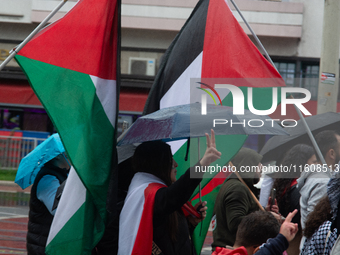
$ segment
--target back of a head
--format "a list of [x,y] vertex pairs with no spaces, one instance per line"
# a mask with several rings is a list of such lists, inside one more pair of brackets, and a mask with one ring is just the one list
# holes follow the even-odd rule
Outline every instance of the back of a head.
[[[255,172],[258,166],[261,161],[263,156],[256,152],[255,150],[243,147],[240,150],[236,155],[231,161],[232,163],[236,168],[241,177],[245,179],[252,179],[256,176]],[[257,179],[257,181],[252,184],[254,184],[258,181]]]
[[322,198],[319,201],[315,206],[312,212],[310,212],[306,219],[305,228],[303,231],[304,236],[308,238],[312,237],[312,236],[325,221],[331,221],[332,219],[332,210],[328,196],[327,195]]
[[[338,146],[337,148],[338,142],[336,136],[337,135],[339,135],[336,131],[332,130],[326,130],[319,133],[315,136],[315,139],[321,152],[324,158],[330,149],[334,149],[336,151],[338,150]],[[317,160],[320,161],[320,159],[316,153]]]
[[298,166],[307,164],[308,159],[310,159],[315,153],[314,149],[310,146],[305,144],[297,144],[290,149],[285,156],[282,162],[282,165],[285,166],[295,165]]
[[270,238],[276,237],[280,230],[280,225],[276,219],[271,213],[259,210],[252,213],[244,217],[238,227],[236,236],[235,245],[240,246],[249,247],[258,246],[266,242]]
[[240,150],[232,160],[233,165],[239,170],[241,166],[245,166],[243,167],[250,166],[257,166],[261,161],[263,156],[256,152],[255,150],[243,147]]
[[145,142],[141,144],[136,148],[132,161],[133,167],[136,172],[144,172],[152,174],[164,181],[167,186],[171,185],[170,173],[172,164],[172,157],[171,150],[169,145],[161,141],[148,141],[150,142]]
[[[294,146],[285,154],[285,155],[281,163],[281,165],[290,168],[294,165],[296,169],[299,169],[299,167],[304,166],[308,163],[308,161],[315,153],[314,148],[308,145],[304,144],[298,144]],[[298,178],[300,175],[300,171],[290,171],[286,172],[281,172],[279,178],[275,179],[280,185],[286,182],[287,186],[289,182],[290,186],[290,182],[286,179],[291,179]],[[288,188],[284,186],[283,186],[282,187],[282,192]]]

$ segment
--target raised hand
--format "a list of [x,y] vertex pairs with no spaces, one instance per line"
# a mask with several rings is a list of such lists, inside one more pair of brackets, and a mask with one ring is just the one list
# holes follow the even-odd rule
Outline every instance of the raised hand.
[[220,158],[221,154],[216,148],[215,138],[215,134],[213,129],[211,129],[211,137],[210,139],[209,134],[205,133],[207,144],[207,148],[203,157],[200,162],[201,166],[208,166],[215,161]]
[[293,223],[291,222],[293,218],[296,214],[298,210],[296,208],[294,211],[289,213],[285,220],[282,224],[280,229],[280,233],[285,236],[288,242],[292,241],[298,231],[298,225],[297,223]]

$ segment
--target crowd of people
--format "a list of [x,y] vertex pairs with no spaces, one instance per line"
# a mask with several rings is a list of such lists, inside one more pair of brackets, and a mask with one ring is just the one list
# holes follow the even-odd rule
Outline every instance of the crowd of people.
[[[204,173],[198,178],[190,178],[190,168],[177,181],[176,174],[177,163],[173,159],[170,148],[166,143],[160,141],[144,142],[136,148],[132,161],[135,173],[129,186],[119,218],[117,254],[196,254],[191,236],[198,223],[205,219],[207,207],[205,201],[193,206],[187,202],[202,179]],[[222,186],[216,199],[214,208],[216,227],[213,234],[214,240],[212,247],[213,254],[283,254],[298,232],[298,223],[291,222],[298,215],[298,210],[293,210],[283,217],[280,213],[277,203],[271,204],[271,198],[268,198],[268,203],[263,209],[255,197],[259,193],[254,186],[260,179],[262,166],[261,161],[263,157],[252,149],[242,148],[230,163],[238,170],[243,167],[257,166],[257,171],[250,173],[240,171],[241,179],[235,173],[229,177]],[[214,131],[212,129],[210,136],[206,133],[207,147],[205,154],[195,166],[207,166],[223,156],[216,147]],[[186,206],[200,213],[198,216],[190,212]],[[102,254],[98,249],[96,254]]]
[[[243,148],[229,162],[238,170],[227,178],[221,186],[214,205],[208,204],[204,201],[193,205],[188,201],[201,181],[204,173],[196,178],[190,178],[190,171],[197,166],[203,167],[208,166],[223,156],[216,146],[213,129],[210,135],[206,134],[207,148],[202,158],[177,179],[177,163],[173,158],[170,146],[162,141],[144,142],[135,149],[133,157],[119,166],[125,171],[128,163],[133,170],[129,169],[132,182],[124,183],[124,188],[119,188],[118,211],[109,221],[106,232],[91,254],[155,254],[159,255],[186,254],[196,254],[192,238],[193,231],[200,222],[205,220],[208,205],[214,207],[214,221],[212,251],[212,255],[241,254],[286,254],[290,255],[325,254],[340,254],[340,243],[338,239],[338,230],[340,226],[340,191],[339,169],[340,153],[340,136],[337,132],[328,130],[318,133],[315,137],[326,165],[322,161],[311,146],[304,144],[297,144],[285,152],[274,164],[282,166],[303,166],[303,171],[267,174],[259,191],[254,185],[260,181],[262,164],[262,156],[252,149]],[[43,248],[55,210],[52,206],[58,187],[66,180],[70,165],[62,154],[49,162],[44,166],[35,180],[31,193],[29,225],[27,240],[28,254],[44,254]],[[246,172],[239,169],[257,165],[257,171]],[[272,188],[276,191],[275,198],[271,192]]]

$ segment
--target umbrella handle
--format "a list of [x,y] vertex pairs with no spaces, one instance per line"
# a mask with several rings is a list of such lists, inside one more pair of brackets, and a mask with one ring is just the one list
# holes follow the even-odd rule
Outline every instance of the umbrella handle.
[[[262,211],[265,211],[263,207],[258,200],[254,194],[246,184],[240,175],[237,171],[234,172],[238,178],[248,189],[251,195],[256,203]],[[234,168],[231,168],[235,166],[231,163],[233,162],[230,162],[228,163],[231,169],[232,169]]]

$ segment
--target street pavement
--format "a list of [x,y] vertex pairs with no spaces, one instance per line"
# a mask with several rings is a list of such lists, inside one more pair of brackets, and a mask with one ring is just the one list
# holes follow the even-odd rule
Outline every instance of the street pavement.
[[[30,188],[23,190],[16,184],[12,182],[8,182],[0,181],[0,255],[7,254],[17,254],[26,255],[26,238],[28,218],[28,213],[29,209],[27,200],[30,190]],[[212,232],[208,232],[200,255],[211,255]]]
[[26,249],[26,239],[28,216],[29,207],[28,206],[28,200],[30,188],[23,190],[16,184],[12,182],[0,181],[0,254],[27,254]]
[[28,207],[16,207],[0,206],[0,254],[27,254],[26,249],[26,237],[27,227],[28,217],[27,219],[28,211]]

